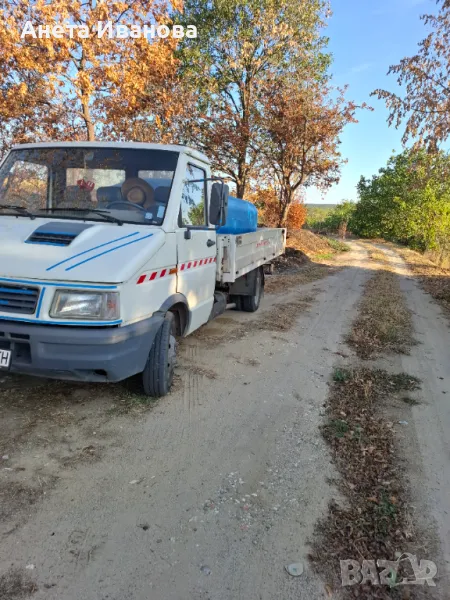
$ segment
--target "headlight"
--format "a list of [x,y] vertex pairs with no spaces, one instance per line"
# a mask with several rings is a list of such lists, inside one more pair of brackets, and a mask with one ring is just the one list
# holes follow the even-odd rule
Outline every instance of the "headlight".
[[103,320],[107,321],[118,319],[120,314],[119,307],[119,294],[116,292],[75,292],[63,290],[56,290],[50,312],[51,317],[62,319],[70,319]]

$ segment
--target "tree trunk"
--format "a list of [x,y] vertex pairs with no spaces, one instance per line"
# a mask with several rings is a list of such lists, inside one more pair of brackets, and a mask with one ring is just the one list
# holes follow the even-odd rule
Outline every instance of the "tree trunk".
[[236,196],[242,200],[245,194],[245,190],[246,186],[245,179],[239,179],[239,180],[236,185]]
[[243,199],[245,194],[248,181],[248,152],[250,141],[250,110],[249,108],[251,104],[251,88],[252,84],[251,79],[246,78],[243,88],[241,91],[240,95],[242,110],[239,127],[241,134],[241,143],[238,155],[237,183],[237,187],[236,191],[237,197]]
[[286,227],[286,223],[292,199],[292,194],[291,190],[282,189],[281,193],[280,206],[280,213],[279,218],[278,227]]
[[90,97],[87,95],[83,95],[81,100],[82,104],[82,111],[86,129],[87,133],[87,137],[88,141],[95,141],[95,133],[94,126],[92,121],[89,103]]
[[[88,141],[95,141],[95,134],[94,125],[91,118],[90,106],[90,102],[91,94],[85,89],[84,85],[80,86],[82,110],[83,119],[85,124],[87,135]],[[80,61],[80,72],[85,72],[86,66],[86,60],[85,55],[83,49],[82,55]]]

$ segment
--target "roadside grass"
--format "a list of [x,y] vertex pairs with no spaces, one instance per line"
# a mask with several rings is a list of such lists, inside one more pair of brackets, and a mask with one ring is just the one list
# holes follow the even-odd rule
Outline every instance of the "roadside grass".
[[347,380],[350,376],[350,372],[346,369],[339,368],[335,368],[335,369],[333,373],[333,380],[338,382],[342,382]]
[[280,293],[293,288],[299,285],[304,285],[321,279],[337,272],[340,268],[336,267],[312,262],[309,261],[298,267],[297,270],[292,270],[285,273],[271,275],[266,278],[265,293],[270,294]]
[[37,591],[37,586],[26,573],[25,573],[20,569],[14,568],[0,576],[0,600],[21,600],[29,597],[29,596]]
[[369,249],[368,251],[369,257],[370,260],[377,261],[383,265],[386,263],[386,258],[383,252]]
[[113,403],[109,411],[109,415],[125,415],[133,412],[138,414],[143,411],[150,409],[158,402],[159,398],[150,397],[144,394],[141,388],[141,384],[139,376],[136,376],[122,383],[120,387],[120,391],[115,394],[113,399]]
[[408,354],[410,347],[416,343],[413,336],[413,328],[411,316],[400,288],[398,277],[395,273],[391,272],[383,254],[376,252],[372,252],[370,258],[382,264],[382,270],[377,271],[366,285],[359,308],[359,313],[346,340],[349,345],[353,347],[360,358],[367,359],[382,352],[391,352],[403,354]]
[[350,250],[350,246],[339,240],[317,235],[307,229],[289,232],[285,254],[272,261],[275,268],[274,274],[266,279],[265,291],[269,294],[282,292],[293,287],[311,282],[325,277],[338,271],[339,267],[327,263],[332,262],[336,255]]
[[328,260],[333,258],[334,254],[334,253],[330,251],[331,252],[321,253],[315,255],[315,259],[318,260]]
[[[252,333],[259,331],[285,332],[290,330],[295,324],[300,314],[310,308],[314,300],[314,296],[310,295],[300,294],[287,303],[277,303],[268,310],[261,312],[257,318],[241,322],[233,321],[232,326],[229,320],[226,325],[220,326],[208,325],[199,329],[190,336],[191,341],[197,339],[203,343],[215,346],[235,340],[239,340]],[[184,361],[183,367],[213,379],[213,372],[202,372]]]
[[[341,588],[340,573],[340,560],[351,559],[357,560],[382,558],[394,561],[398,552],[412,551],[416,542],[406,484],[396,456],[394,424],[383,417],[383,405],[404,393],[418,389],[420,383],[418,379],[404,373],[394,374],[378,369],[356,368],[346,371],[347,377],[334,378],[326,406],[326,420],[321,429],[322,434],[331,451],[334,463],[341,477],[337,483],[342,500],[339,504],[334,500],[330,503],[327,515],[317,523],[311,544],[312,550],[309,557],[315,570],[337,590],[341,590],[344,598],[360,597],[369,600],[377,598],[402,598],[393,578],[391,589],[366,583],[356,586]],[[402,574],[399,569],[400,580],[409,573]]]
[[344,242],[333,238],[327,238],[328,243],[335,251],[340,252],[345,252],[350,251],[350,246]]
[[421,404],[421,402],[415,398],[409,396],[405,396],[400,399],[404,402],[404,403],[410,406],[416,406],[420,404]]
[[407,265],[415,275],[417,275],[424,290],[430,294],[438,303],[449,318],[450,316],[450,269],[443,268],[434,263],[423,255],[408,248],[390,243],[386,244],[396,250],[405,261]]

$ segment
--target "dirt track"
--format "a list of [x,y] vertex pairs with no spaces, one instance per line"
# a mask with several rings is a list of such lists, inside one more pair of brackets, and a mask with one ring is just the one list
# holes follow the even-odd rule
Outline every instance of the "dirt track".
[[[342,341],[354,317],[363,286],[372,273],[365,246],[353,242],[351,252],[340,256],[340,271],[322,279],[266,297],[256,316],[231,311],[183,342],[175,391],[146,411],[124,412],[118,391],[104,386],[77,386],[53,382],[38,390],[35,381],[5,377],[0,384],[2,417],[6,431],[1,450],[8,458],[2,461],[1,482],[6,508],[1,525],[0,572],[33,565],[27,572],[37,583],[36,599],[55,600],[223,600],[248,599],[313,600],[328,597],[324,581],[319,581],[307,566],[307,540],[336,490],[327,483],[335,474],[318,427],[331,373],[341,354],[352,354]],[[402,260],[387,249],[398,268],[420,342],[408,357],[393,358],[391,364],[423,379],[424,403],[412,408],[407,440],[411,447],[410,476],[417,485],[417,505],[433,518],[444,542],[443,550],[450,561],[450,472],[448,468],[450,417],[449,332],[439,309],[405,272]],[[302,576],[294,579],[285,573],[284,565],[302,560],[307,568]],[[20,507],[7,494],[17,488]]]

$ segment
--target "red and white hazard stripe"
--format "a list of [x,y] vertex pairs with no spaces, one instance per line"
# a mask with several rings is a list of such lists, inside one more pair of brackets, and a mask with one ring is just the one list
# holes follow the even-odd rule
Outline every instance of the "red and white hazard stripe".
[[137,281],[137,284],[141,284],[147,281],[154,281],[171,275],[175,275],[179,271],[183,271],[196,268],[210,264],[216,262],[216,257],[209,257],[207,258],[194,260],[179,264],[177,269],[177,266],[167,267],[144,274],[140,275]]
[[207,258],[194,260],[188,262],[182,263],[178,266],[178,271],[182,271],[195,268],[206,265],[211,263],[216,262],[216,257],[211,257]]
[[174,265],[174,267],[166,267],[162,269],[157,270],[150,273],[140,275],[137,281],[137,284],[141,284],[147,281],[152,281],[166,277],[177,273],[177,269]]

